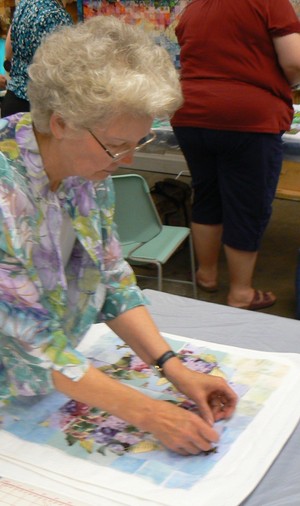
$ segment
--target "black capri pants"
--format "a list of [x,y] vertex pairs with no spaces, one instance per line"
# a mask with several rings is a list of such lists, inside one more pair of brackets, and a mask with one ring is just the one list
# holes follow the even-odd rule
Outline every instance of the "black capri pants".
[[263,234],[271,216],[272,206],[281,169],[283,154],[282,133],[274,134],[216,130],[191,127],[173,127],[174,131],[191,173],[193,189],[192,222],[210,225],[223,224],[222,240],[225,245],[243,251],[258,251]]

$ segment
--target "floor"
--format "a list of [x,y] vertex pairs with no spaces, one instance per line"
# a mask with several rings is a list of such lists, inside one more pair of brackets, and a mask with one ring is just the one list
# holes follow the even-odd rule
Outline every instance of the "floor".
[[[298,251],[300,247],[300,202],[291,200],[275,199],[273,207],[273,214],[264,238],[255,273],[254,286],[261,289],[274,291],[278,299],[274,306],[260,311],[262,312],[289,318],[296,318],[295,274],[296,270]],[[174,255],[165,268],[163,273],[167,277],[189,279],[189,263],[188,248],[187,246]],[[198,299],[218,304],[226,304],[226,296],[228,288],[228,278],[224,255],[222,252],[220,259],[219,291],[211,295],[198,289]],[[188,285],[177,283],[165,282],[164,291],[192,298],[192,288]],[[139,278],[138,282],[141,288],[149,288],[156,289],[156,281]],[[151,267],[143,271],[144,274],[151,274]],[[136,268],[136,273],[143,272]]]

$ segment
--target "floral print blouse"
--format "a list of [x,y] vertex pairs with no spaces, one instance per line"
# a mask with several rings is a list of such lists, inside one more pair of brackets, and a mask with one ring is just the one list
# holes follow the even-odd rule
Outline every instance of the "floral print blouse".
[[20,0],[15,11],[11,28],[11,38],[13,54],[12,68],[10,74],[10,79],[6,88],[13,92],[17,97],[28,100],[26,91],[28,78],[27,67],[31,62],[35,52],[41,42],[43,37],[60,26],[73,24],[72,18],[57,0]]
[[[111,177],[97,183],[78,177],[65,178],[55,193],[50,190],[48,178],[44,170],[33,131],[30,113],[20,113],[0,120],[0,399],[21,395],[45,394],[52,389],[51,369],[58,370],[73,380],[79,380],[88,368],[88,360],[75,348],[92,323],[114,318],[131,308],[144,304],[144,297],[136,284],[132,269],[122,257],[113,217],[114,211],[114,191]],[[77,237],[67,264],[63,265],[60,231],[64,212],[68,214]]]

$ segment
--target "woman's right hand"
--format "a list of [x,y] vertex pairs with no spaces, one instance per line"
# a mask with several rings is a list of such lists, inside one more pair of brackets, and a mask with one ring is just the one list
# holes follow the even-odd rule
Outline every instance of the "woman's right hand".
[[215,447],[219,439],[219,433],[214,429],[196,413],[179,407],[171,403],[164,401],[153,401],[154,403],[151,419],[142,424],[144,429],[151,433],[162,443],[171,450],[183,455],[196,455],[203,451],[209,451]]
[[52,375],[55,388],[70,398],[106,411],[126,421],[142,430],[153,434],[164,446],[182,455],[196,455],[203,451],[208,451],[215,447],[219,439],[218,433],[213,429],[211,425],[202,418],[195,412],[189,411],[166,401],[156,400],[111,378],[91,365],[79,381],[74,381],[57,371],[53,370]]

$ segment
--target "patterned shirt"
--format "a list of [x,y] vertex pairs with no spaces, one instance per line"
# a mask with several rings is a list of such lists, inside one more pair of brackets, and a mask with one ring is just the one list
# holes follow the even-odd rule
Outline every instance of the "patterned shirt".
[[11,28],[11,40],[13,52],[12,66],[10,74],[10,79],[7,88],[13,92],[20,98],[28,100],[26,91],[28,78],[27,67],[31,62],[35,52],[41,42],[43,37],[54,30],[59,26],[73,24],[72,18],[65,9],[61,6],[57,0],[20,0],[15,11]]
[[[0,120],[0,327],[0,400],[15,395],[33,395],[46,393],[52,389],[51,369],[58,370],[73,380],[79,380],[88,368],[89,361],[75,348],[92,323],[112,319],[131,308],[144,304],[144,297],[136,284],[132,269],[122,257],[113,217],[114,211],[114,193],[111,176],[102,182],[94,182],[78,177],[65,178],[55,193],[50,190],[48,177],[43,167],[29,113],[19,113]],[[76,239],[65,269],[63,263],[60,232],[64,213],[69,216],[76,235]]]

